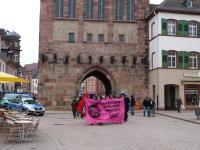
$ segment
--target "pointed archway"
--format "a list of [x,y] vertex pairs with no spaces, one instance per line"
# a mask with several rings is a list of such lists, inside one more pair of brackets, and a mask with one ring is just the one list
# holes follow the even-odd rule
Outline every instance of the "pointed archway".
[[115,93],[115,84],[113,79],[111,75],[105,70],[99,67],[93,67],[84,72],[81,78],[79,79],[78,84],[78,92],[80,87],[80,86],[83,81],[89,77],[93,76],[102,81],[103,84],[105,88],[106,94],[107,95],[109,95]]

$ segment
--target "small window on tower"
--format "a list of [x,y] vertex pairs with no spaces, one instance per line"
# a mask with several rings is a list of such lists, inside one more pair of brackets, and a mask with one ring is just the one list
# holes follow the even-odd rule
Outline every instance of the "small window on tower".
[[101,43],[105,42],[104,41],[104,34],[99,34],[98,37],[98,41]]
[[126,56],[123,56],[122,59],[122,64],[125,64],[126,62]]
[[101,65],[103,62],[103,56],[100,56],[99,61]]
[[110,60],[111,58],[111,64],[114,64],[114,60],[115,62],[114,57],[115,56],[111,56]]
[[81,58],[79,54],[77,57],[77,64],[80,64],[81,62]]
[[91,64],[92,62],[92,56],[89,56],[88,59],[88,63]]
[[92,34],[87,34],[87,42],[92,42],[93,41],[93,37]]
[[53,60],[54,58],[54,63],[57,63],[57,54],[54,54]]
[[64,60],[64,64],[69,64],[69,57],[70,56],[66,55]]
[[69,37],[68,42],[73,43],[75,43],[75,34],[73,33],[69,33],[69,35],[68,39]]
[[120,43],[124,43],[125,41],[125,35],[124,34],[120,34],[119,37],[119,41]]

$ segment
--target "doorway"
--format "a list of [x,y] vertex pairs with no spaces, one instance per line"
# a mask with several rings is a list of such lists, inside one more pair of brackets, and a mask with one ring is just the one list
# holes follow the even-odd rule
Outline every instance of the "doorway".
[[174,110],[176,109],[175,102],[179,95],[178,96],[179,92],[179,86],[177,85],[165,85],[164,89],[165,99],[165,110]]

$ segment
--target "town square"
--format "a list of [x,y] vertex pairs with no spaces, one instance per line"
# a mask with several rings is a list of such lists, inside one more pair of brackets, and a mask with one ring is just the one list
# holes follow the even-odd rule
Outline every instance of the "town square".
[[8,0],[0,0],[2,7],[0,14],[1,21],[0,26],[0,150],[11,150],[36,149],[40,150],[51,149],[63,149],[119,150],[123,149],[132,150],[162,149],[167,150],[195,150],[200,149],[199,139],[200,112],[200,0],[20,0],[16,1]]

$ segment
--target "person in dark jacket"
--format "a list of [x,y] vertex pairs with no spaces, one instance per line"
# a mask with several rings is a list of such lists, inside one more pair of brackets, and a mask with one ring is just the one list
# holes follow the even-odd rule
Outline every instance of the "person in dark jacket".
[[180,113],[181,107],[182,103],[183,105],[181,98],[179,97],[176,101],[176,105],[178,113]]
[[73,114],[75,120],[77,113],[77,103],[76,98],[75,96],[71,104],[71,107]]
[[151,113],[154,118],[155,115],[155,105],[156,105],[153,99],[149,97],[149,115],[151,115]]
[[128,119],[128,113],[129,109],[130,99],[124,94],[122,94],[124,97],[125,111],[124,121],[125,123]]
[[143,109],[144,117],[145,117],[146,112],[149,116],[149,106],[148,97],[146,97],[143,101]]
[[136,114],[135,113],[135,98],[132,94],[130,104],[131,114],[132,115]]

